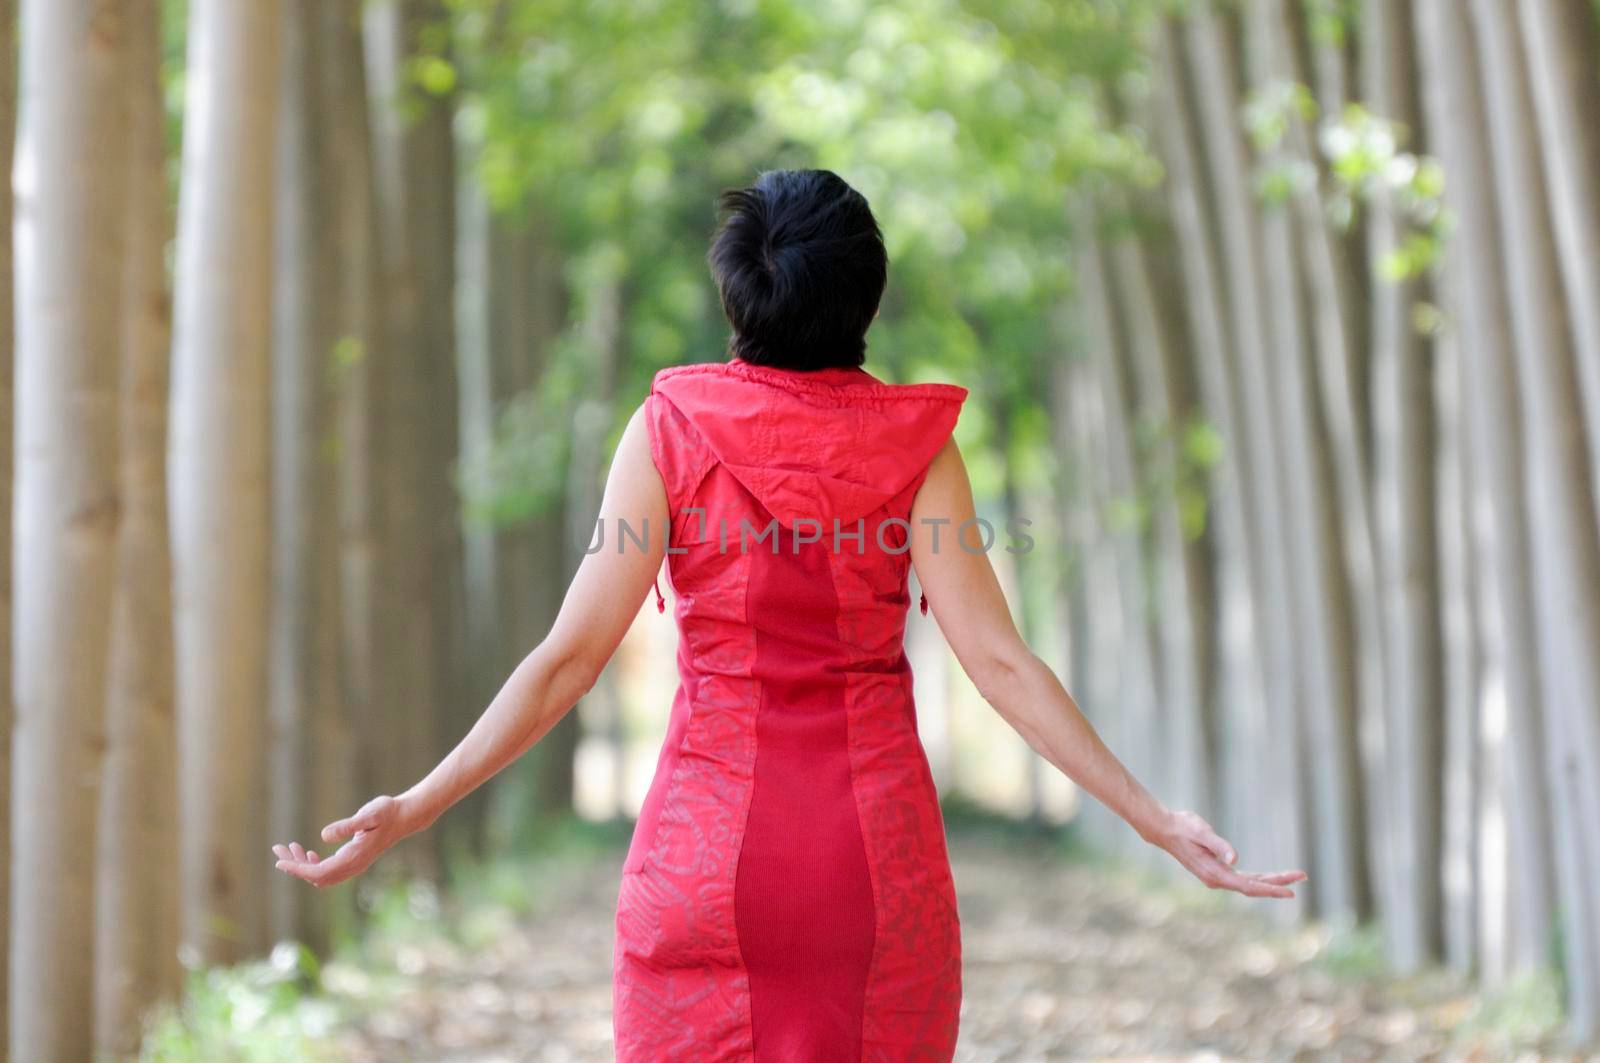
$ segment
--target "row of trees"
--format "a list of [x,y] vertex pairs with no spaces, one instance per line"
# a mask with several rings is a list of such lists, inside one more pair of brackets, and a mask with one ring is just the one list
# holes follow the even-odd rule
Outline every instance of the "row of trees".
[[[1597,309],[1596,17],[1588,0],[1415,0],[1362,7],[1332,0],[805,3],[596,0],[23,0],[20,95],[16,236],[16,365],[0,459],[14,591],[1,596],[0,688],[14,693],[8,814],[9,1041],[14,1059],[77,1059],[131,1048],[148,1005],[176,993],[180,964],[230,963],[289,936],[326,949],[344,894],[318,895],[270,874],[269,841],[305,837],[356,799],[406,786],[464,731],[506,670],[541,634],[586,543],[610,439],[660,365],[719,357],[726,333],[702,262],[713,194],[771,166],[829,166],[867,193],[886,231],[893,279],[871,341],[874,372],[973,384],[961,431],[984,506],[1019,514],[1043,498],[1058,506],[1068,541],[1044,528],[1017,584],[1023,628],[1037,636],[1058,604],[1069,618],[1073,687],[1120,751],[1169,799],[1212,814],[1254,860],[1311,865],[1306,915],[1380,923],[1399,965],[1446,959],[1493,982],[1559,965],[1580,1035],[1600,1023],[1597,755]],[[497,791],[504,816],[482,795],[384,867],[437,876],[456,846],[484,851],[571,802],[580,726],[618,738],[617,696],[605,683]],[[19,100],[0,90],[0,144],[8,150]],[[0,0],[0,34],[19,25]]]
[[[1103,77],[1098,101],[1107,124],[1134,131],[1161,165],[1160,179],[1135,184],[1104,173],[1080,184],[1076,240],[1084,356],[1060,367],[1062,441],[1085,460],[1071,507],[1085,564],[1071,587],[1078,624],[1079,687],[1122,749],[1177,800],[1209,810],[1265,865],[1309,866],[1308,912],[1346,924],[1375,919],[1399,969],[1445,960],[1492,983],[1559,966],[1576,1035],[1600,1034],[1600,359],[1600,21],[1588,0],[1437,0],[1359,5],[1261,0],[1196,2],[1175,13],[1138,13],[1130,21],[1143,55]],[[1209,463],[1209,521],[1186,522],[1185,468],[1197,452],[1195,423],[1215,431],[1221,447],[1197,446]]]
[[[15,409],[15,523],[12,657],[15,718],[10,756],[9,1039],[11,1059],[67,1060],[136,1049],[142,1014],[180,988],[180,940],[191,963],[232,962],[286,936],[325,945],[331,905],[270,875],[269,838],[303,837],[362,792],[397,788],[413,777],[465,717],[462,567],[452,470],[457,446],[453,351],[454,138],[446,102],[411,88],[439,13],[427,5],[308,0],[253,4],[200,0],[162,10],[155,0],[30,0],[22,5],[16,362]],[[4,110],[8,169],[15,96]],[[0,26],[18,26],[8,4]]]

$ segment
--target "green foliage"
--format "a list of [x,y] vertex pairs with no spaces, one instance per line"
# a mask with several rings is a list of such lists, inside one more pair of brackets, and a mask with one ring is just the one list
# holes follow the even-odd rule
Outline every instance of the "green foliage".
[[1317,964],[1335,976],[1352,980],[1371,980],[1384,976],[1389,970],[1381,927],[1373,925],[1340,929],[1334,933],[1316,958]]
[[321,1043],[343,1016],[338,1004],[316,993],[321,972],[314,956],[302,946],[286,942],[276,947],[266,961],[192,972],[182,1003],[157,1013],[149,1023],[139,1058],[146,1063],[309,1063],[334,1058]]
[[1563,990],[1557,976],[1549,971],[1524,975],[1483,997],[1455,1033],[1460,1039],[1502,1045],[1507,1048],[1548,1038],[1561,1028],[1563,1020]]
[[[1003,445],[1033,454],[1048,444],[1037,411],[1062,340],[1053,311],[1070,297],[1066,189],[1093,176],[1147,186],[1161,178],[1140,130],[1106,120],[1098,87],[1112,81],[1135,90],[1144,75],[1138,40],[1155,4],[1146,0],[965,0],[719,0],[449,0],[451,47],[412,64],[413,83],[457,90],[463,128],[477,145],[476,175],[495,209],[512,218],[541,218],[560,254],[577,264],[602,243],[615,247],[626,269],[621,394],[634,395],[661,365],[720,357],[727,333],[704,262],[716,192],[748,183],[763,169],[818,166],[834,169],[868,196],[883,228],[893,268],[883,311],[870,336],[874,368],[896,379],[965,379],[1020,416],[1003,419],[1013,434]],[[548,407],[504,414],[497,458],[501,474],[464,470],[476,513],[494,520],[515,519],[537,507],[551,451],[534,425],[561,426]],[[577,310],[563,342],[576,395],[592,384]],[[575,268],[567,277],[577,306],[594,280]]]

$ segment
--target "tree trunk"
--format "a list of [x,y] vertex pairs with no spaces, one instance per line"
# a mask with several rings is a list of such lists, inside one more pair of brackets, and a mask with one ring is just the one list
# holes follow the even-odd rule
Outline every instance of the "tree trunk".
[[[319,0],[285,0],[276,207],[276,279],[273,330],[273,596],[270,675],[271,831],[273,839],[315,838],[322,825],[341,813],[334,806],[346,768],[347,735],[339,654],[340,635],[338,469],[328,447],[336,432],[333,359],[338,337],[337,250],[332,244],[333,176],[328,165],[328,101],[320,89],[327,37],[319,20]],[[330,944],[327,899],[282,876],[272,881],[271,922],[274,938],[299,940],[322,952]]]
[[1197,88],[1198,111],[1218,209],[1232,341],[1234,386],[1242,436],[1229,441],[1245,450],[1248,460],[1245,489],[1252,543],[1253,617],[1263,663],[1267,703],[1252,727],[1267,774],[1259,792],[1276,795],[1269,813],[1269,847],[1256,858],[1271,864],[1300,865],[1306,855],[1295,735],[1296,634],[1289,603],[1280,439],[1270,393],[1261,233],[1250,181],[1251,164],[1237,116],[1241,81],[1235,28],[1209,4],[1198,4],[1190,22],[1189,52]]
[[1600,111],[1600,18],[1592,0],[1531,0],[1518,5],[1526,47],[1540,137],[1544,147],[1545,173],[1556,242],[1577,355],[1577,374],[1584,403],[1591,470],[1600,476],[1600,124],[1595,120]]
[[[11,836],[12,746],[14,719],[12,651],[12,520],[14,364],[15,335],[13,305],[14,293],[12,195],[0,195],[0,1046],[8,1046],[10,1001],[9,962],[11,935]],[[0,0],[0,173],[12,174],[17,112],[17,15],[14,0]]]
[[1439,532],[1441,633],[1444,658],[1444,747],[1440,867],[1445,961],[1468,976],[1480,972],[1483,919],[1485,911],[1483,824],[1492,821],[1482,755],[1484,683],[1477,619],[1482,607],[1480,585],[1471,550],[1472,479],[1482,474],[1468,465],[1462,392],[1461,337],[1455,332],[1436,336],[1434,394],[1439,417],[1436,507]]
[[1538,667],[1524,439],[1507,291],[1500,263],[1505,258],[1475,39],[1455,0],[1425,0],[1418,7],[1418,31],[1424,63],[1428,124],[1447,175],[1446,201],[1459,220],[1446,263],[1450,271],[1447,306],[1461,341],[1463,434],[1475,472],[1471,480],[1473,553],[1485,577],[1481,582],[1486,666],[1498,672],[1504,693],[1503,740],[1487,735],[1489,757],[1504,764],[1500,791],[1504,796],[1506,896],[1494,906],[1504,914],[1485,935],[1485,952],[1499,939],[1502,964],[1484,957],[1479,966],[1492,979],[1542,967],[1548,959],[1553,888],[1551,864],[1552,845],[1543,766],[1545,708]]
[[[1415,309],[1427,295],[1423,278],[1377,279],[1373,292],[1371,398],[1374,415],[1374,507],[1378,522],[1388,664],[1386,710],[1390,882],[1395,890],[1384,924],[1391,963],[1409,972],[1443,955],[1441,882],[1443,767],[1443,663],[1437,551],[1434,403],[1431,343],[1415,327]],[[1421,116],[1415,67],[1413,30],[1408,5],[1386,4],[1369,9],[1361,20],[1364,71],[1368,104],[1382,117],[1400,124],[1420,144]],[[1368,209],[1368,245],[1374,263],[1399,250],[1407,236],[1393,195],[1385,181]]]
[[[1093,399],[1088,408],[1100,450],[1092,464],[1096,513],[1101,533],[1111,542],[1116,576],[1119,683],[1115,701],[1101,706],[1099,711],[1117,714],[1118,752],[1136,776],[1149,780],[1157,790],[1166,790],[1159,737],[1163,729],[1156,693],[1155,660],[1145,578],[1144,528],[1137,518],[1130,520],[1126,514],[1137,509],[1142,487],[1130,416],[1129,387],[1122,368],[1133,359],[1093,217],[1086,209],[1078,212],[1077,284],[1082,296],[1087,364],[1079,383]],[[1133,855],[1142,862],[1148,854],[1134,849]],[[1125,837],[1118,848],[1128,847]]]
[[[495,256],[495,225],[487,196],[472,172],[480,145],[461,136],[456,144],[460,171],[465,175],[457,187],[457,240],[456,353],[459,388],[460,455],[465,469],[481,468],[492,453],[495,439],[493,289],[501,264]],[[501,589],[497,538],[490,515],[468,516],[463,523],[463,587],[465,599],[464,629],[469,684],[462,694],[470,705],[487,706],[502,679],[502,633],[499,621]],[[479,858],[487,854],[489,786],[463,798],[458,816],[471,853]]]
[[23,234],[16,367],[15,678],[13,850],[26,858],[11,868],[13,929],[10,982],[13,991],[10,1059],[78,1061],[92,1056],[94,1025],[84,1014],[94,990],[93,957],[97,840],[118,533],[118,404],[127,93],[125,80],[127,4],[107,0],[28,0],[23,6]]
[[348,756],[351,772],[336,800],[342,808],[382,789],[381,770],[394,731],[378,700],[379,636],[383,630],[381,590],[386,584],[379,544],[383,526],[380,472],[382,414],[379,403],[381,349],[378,243],[371,128],[361,28],[361,0],[327,0],[319,5],[324,39],[322,77],[327,121],[326,162],[333,192],[327,205],[337,261],[329,297],[335,308],[339,518],[340,653],[343,693],[353,730],[362,737]]
[[1592,828],[1600,819],[1600,662],[1600,536],[1596,530],[1593,478],[1585,445],[1572,337],[1564,299],[1520,29],[1510,0],[1474,0],[1472,10],[1478,26],[1493,163],[1506,253],[1504,263],[1519,376],[1532,524],[1534,583],[1539,658],[1547,706],[1546,755],[1558,841],[1555,847],[1562,902],[1564,954],[1571,1032],[1582,1040],[1600,1034],[1600,902],[1592,888],[1600,872],[1600,837]]
[[[1334,473],[1345,579],[1353,612],[1358,718],[1340,725],[1345,732],[1355,729],[1362,766],[1369,882],[1358,894],[1366,897],[1375,885],[1380,899],[1391,894],[1392,870],[1384,857],[1388,787],[1384,722],[1386,659],[1377,576],[1377,540],[1371,501],[1370,415],[1366,343],[1357,340],[1366,325],[1365,275],[1350,262],[1361,242],[1336,233],[1328,218],[1321,189],[1329,182],[1326,165],[1303,124],[1292,118],[1285,126],[1284,147],[1290,156],[1315,169],[1318,180],[1296,190],[1291,197],[1307,289],[1314,296],[1309,319],[1315,357],[1315,383]],[[1289,0],[1273,0],[1262,5],[1263,51],[1278,60],[1277,76],[1304,84],[1313,66],[1327,57],[1307,44],[1300,7]]]
[[178,960],[179,924],[177,746],[166,456],[172,325],[165,255],[172,228],[168,199],[165,115],[160,82],[161,19],[156,0],[130,0],[126,91],[129,152],[122,223],[125,236],[121,329],[121,462],[122,521],[119,535],[107,708],[108,741],[100,816],[96,958],[95,1028],[97,1048],[120,1059],[137,1053],[143,1015],[156,1003],[176,997],[183,973]]
[[191,0],[187,115],[179,225],[170,461],[178,678],[185,940],[205,963],[232,962],[266,941],[264,852],[268,843],[264,788],[267,690],[270,354],[273,189],[280,11],[277,2],[242,5],[216,0]]
[[[367,52],[373,97],[386,319],[382,377],[386,579],[383,691],[379,696],[399,735],[395,758],[385,766],[384,790],[409,785],[433,766],[446,740],[458,739],[462,681],[462,580],[458,514],[451,474],[458,436],[454,355],[454,147],[450,127],[452,103],[424,94],[411,80],[409,64],[421,53],[428,24],[441,16],[437,5],[419,0],[381,0],[366,7]],[[435,831],[407,850],[423,873],[438,873],[440,835]]]
[[1185,356],[1180,281],[1174,270],[1165,269],[1146,227],[1154,227],[1160,209],[1148,201],[1133,206],[1134,229],[1111,239],[1109,264],[1130,356],[1135,403],[1128,411],[1153,437],[1148,490],[1153,495],[1151,545],[1152,601],[1161,603],[1154,619],[1161,663],[1161,704],[1168,723],[1162,729],[1162,761],[1172,799],[1213,816],[1211,771],[1215,761],[1215,642],[1212,624],[1212,576],[1206,541],[1185,515],[1183,434],[1191,428],[1195,410],[1195,385]]
[[1219,468],[1210,476],[1208,515],[1216,543],[1218,652],[1216,687],[1210,694],[1219,706],[1213,741],[1215,760],[1209,806],[1217,811],[1220,827],[1240,845],[1260,851],[1254,840],[1261,820],[1253,815],[1249,782],[1260,760],[1240,743],[1241,722],[1253,719],[1262,695],[1260,665],[1253,646],[1249,575],[1250,539],[1242,491],[1245,478],[1237,416],[1227,357],[1229,342],[1226,299],[1218,250],[1216,207],[1191,105],[1195,91],[1187,57],[1172,20],[1164,19],[1156,29],[1157,62],[1166,75],[1156,79],[1156,134],[1169,175],[1166,190],[1176,229],[1189,333],[1194,349],[1198,390],[1210,426],[1225,439]]

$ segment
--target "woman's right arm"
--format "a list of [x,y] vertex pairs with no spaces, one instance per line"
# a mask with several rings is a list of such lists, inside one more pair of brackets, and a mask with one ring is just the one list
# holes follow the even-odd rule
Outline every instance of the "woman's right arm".
[[956,531],[976,515],[965,464],[952,438],[935,458],[912,507],[911,558],[933,615],[962,666],[986,701],[1043,757],[1131,825],[1143,839],[1169,852],[1207,886],[1259,897],[1293,897],[1290,885],[1307,877],[1300,871],[1251,873],[1235,870],[1236,851],[1196,813],[1168,811],[1128,770],[1105,745],[1051,669],[1033,653],[1020,636],[987,555],[973,533],[961,544]]

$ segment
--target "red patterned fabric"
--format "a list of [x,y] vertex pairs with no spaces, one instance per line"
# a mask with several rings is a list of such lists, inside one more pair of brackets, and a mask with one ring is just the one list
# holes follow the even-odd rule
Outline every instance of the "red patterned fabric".
[[673,511],[668,562],[680,635],[678,688],[657,770],[625,861],[617,911],[614,986],[616,1048],[622,1062],[671,1060],[842,1061],[949,1060],[954,1053],[961,991],[958,915],[936,793],[917,731],[903,637],[908,598],[907,518],[929,463],[952,431],[967,391],[951,385],[888,385],[857,368],[798,373],[733,362],[667,368],[656,376],[646,408],[652,451]]

